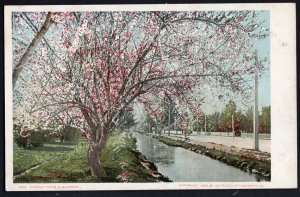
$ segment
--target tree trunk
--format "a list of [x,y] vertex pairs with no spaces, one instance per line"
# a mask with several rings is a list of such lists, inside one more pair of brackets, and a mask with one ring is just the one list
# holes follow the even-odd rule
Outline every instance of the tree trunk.
[[100,143],[95,143],[97,144],[90,144],[89,146],[89,150],[88,154],[90,163],[91,175],[95,177],[101,177],[106,176],[105,170],[103,168],[100,162],[100,153],[101,155]]
[[50,11],[47,15],[46,20],[44,24],[38,32],[31,42],[23,55],[14,69],[13,74],[13,87],[14,89],[17,80],[23,68],[24,63],[25,64],[31,53],[35,48],[41,39],[42,39],[49,29],[53,22],[51,19],[51,14]]
[[101,163],[100,159],[101,153],[105,146],[109,137],[109,133],[105,131],[102,131],[101,133],[101,137],[98,139],[96,140],[99,142],[93,143],[95,142],[91,142],[89,146],[89,154],[88,152],[89,158],[91,171],[91,175],[95,177],[105,177],[106,175],[106,173]]

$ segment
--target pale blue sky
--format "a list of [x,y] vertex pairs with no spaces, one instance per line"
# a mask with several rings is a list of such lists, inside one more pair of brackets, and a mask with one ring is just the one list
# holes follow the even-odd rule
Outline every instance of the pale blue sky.
[[[259,99],[258,97],[259,107],[260,110],[262,106],[266,106],[271,104],[270,95],[270,76],[271,75],[267,74],[263,76],[262,77],[259,81],[259,86],[258,93]],[[257,48],[258,55],[260,58],[264,58],[267,55],[270,59],[270,38],[268,35],[268,37],[262,40],[256,41],[254,45],[255,47],[256,50]],[[262,19],[265,20],[265,24],[264,24],[268,29],[270,26],[270,18],[269,11],[264,11],[262,14]],[[269,71],[270,73],[271,67],[272,66],[268,65],[270,68],[269,67]]]
[[[220,112],[225,106],[230,99],[232,99],[236,102],[238,109],[244,110],[254,105],[254,94],[253,96],[253,100],[251,101],[246,101],[242,105],[240,101],[241,98],[231,93],[229,98],[225,98],[225,101],[220,101],[209,95],[207,101],[201,107],[204,112],[210,114],[214,112]],[[263,106],[267,106],[271,105],[270,92],[270,74],[269,76],[270,70],[271,70],[270,65],[265,65],[268,69],[266,73],[262,75],[258,82],[258,100],[259,112]],[[260,40],[254,40],[254,43],[253,54],[256,49],[257,51],[258,57],[259,59],[263,59],[267,56],[269,60],[270,58],[270,38],[269,36],[265,38]],[[261,20],[262,21],[266,21],[262,24],[267,29],[271,28],[270,27],[270,18],[269,11],[263,11],[260,16]],[[249,84],[249,85],[254,86],[254,82],[252,80]]]

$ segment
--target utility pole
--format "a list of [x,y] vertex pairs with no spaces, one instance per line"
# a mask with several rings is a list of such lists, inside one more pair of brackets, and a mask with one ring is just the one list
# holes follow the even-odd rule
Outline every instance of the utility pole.
[[259,135],[258,131],[259,127],[258,116],[258,81],[257,64],[257,49],[255,52],[255,62],[254,79],[255,79],[254,90],[255,97],[253,115],[253,122],[254,144],[254,148],[255,150],[259,150]]
[[233,139],[235,135],[234,124],[234,115],[232,113],[232,135]]
[[206,137],[207,128],[206,115],[205,113],[205,129],[204,127],[205,131],[205,135]]
[[176,134],[178,134],[177,123],[177,116],[175,114],[174,121],[174,127],[176,130]]
[[169,107],[168,120],[168,136],[170,136],[170,123],[171,119],[170,121],[171,111],[171,100],[169,103]]

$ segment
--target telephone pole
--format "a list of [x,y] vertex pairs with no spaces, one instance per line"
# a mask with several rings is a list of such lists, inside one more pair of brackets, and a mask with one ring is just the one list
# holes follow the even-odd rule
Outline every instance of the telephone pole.
[[257,49],[255,52],[255,63],[254,78],[255,82],[254,87],[254,91],[255,97],[253,115],[253,124],[254,142],[254,148],[255,150],[259,150],[259,135],[258,130],[259,130],[258,113],[258,78],[257,61]]
[[171,116],[170,118],[171,114],[171,101],[169,101],[169,106],[168,119],[168,136],[170,136],[170,131],[171,127],[170,129]]
[[234,115],[232,113],[232,135],[233,139],[235,135],[234,124],[235,124],[234,121]]
[[205,113],[205,129],[204,127],[205,131],[205,135],[206,137],[207,128],[206,115]]

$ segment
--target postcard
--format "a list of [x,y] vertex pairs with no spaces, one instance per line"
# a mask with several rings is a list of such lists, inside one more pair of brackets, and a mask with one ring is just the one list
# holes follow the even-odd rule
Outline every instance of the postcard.
[[283,3],[279,4],[212,4],[92,5],[5,6],[5,184],[8,191],[116,190],[221,189],[246,189],[297,188],[296,69],[296,4]]

